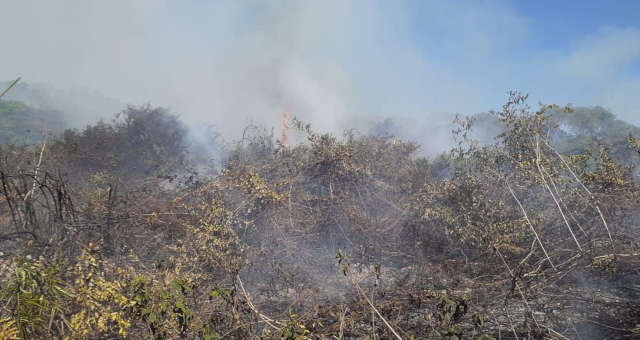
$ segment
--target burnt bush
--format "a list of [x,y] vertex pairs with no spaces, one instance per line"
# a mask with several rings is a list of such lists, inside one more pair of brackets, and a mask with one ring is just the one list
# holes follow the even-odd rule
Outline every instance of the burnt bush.
[[[111,123],[102,122],[78,131],[67,131],[55,139],[41,144],[0,147],[0,245],[0,336],[34,338],[308,338],[585,338],[637,336],[640,311],[637,288],[640,240],[637,226],[640,189],[634,175],[635,161],[619,162],[604,142],[597,152],[563,152],[553,142],[557,106],[543,106],[532,112],[522,95],[512,92],[505,106],[493,116],[504,128],[493,144],[480,144],[470,139],[473,121],[458,119],[457,146],[434,160],[416,156],[416,145],[383,133],[365,136],[352,131],[341,137],[317,133],[295,119],[293,126],[307,141],[285,148],[269,132],[255,129],[229,150],[223,170],[212,176],[196,175],[184,141],[186,130],[175,115],[151,106],[130,107]],[[627,137],[629,152],[637,151],[637,135]]]
[[131,106],[117,115],[117,119],[110,123],[102,122],[87,127],[81,131],[73,130],[66,130],[62,135],[52,146],[54,153],[63,155],[65,164],[81,171],[92,172],[103,170],[115,173],[120,177],[127,178],[158,176],[167,176],[177,171],[184,166],[187,150],[186,138],[187,132],[186,128],[176,115],[171,114],[166,110],[145,105],[139,107]]

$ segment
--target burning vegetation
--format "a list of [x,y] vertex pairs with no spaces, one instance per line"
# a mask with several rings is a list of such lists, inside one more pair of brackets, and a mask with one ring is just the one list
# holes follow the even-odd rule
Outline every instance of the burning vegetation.
[[[588,143],[563,129],[572,109],[545,105],[533,112],[526,104],[526,97],[512,92],[502,110],[485,117],[503,128],[493,144],[479,144],[472,139],[474,119],[459,119],[454,133],[457,143],[451,151],[429,160],[415,155],[419,146],[385,133],[372,135],[348,132],[342,138],[314,132],[309,125],[284,115],[282,141],[267,133],[246,134],[242,142],[228,149],[224,167],[218,171],[201,155],[193,155],[185,141],[186,129],[175,116],[162,109],[148,106],[127,108],[115,121],[64,132],[54,138],[27,145],[3,144],[0,153],[0,339],[56,338],[327,339],[369,338],[374,339],[476,338],[481,339],[562,339],[631,338],[640,336],[640,230],[640,190],[634,170],[640,156],[640,144],[634,135]],[[291,145],[286,133],[304,134],[307,142]]]

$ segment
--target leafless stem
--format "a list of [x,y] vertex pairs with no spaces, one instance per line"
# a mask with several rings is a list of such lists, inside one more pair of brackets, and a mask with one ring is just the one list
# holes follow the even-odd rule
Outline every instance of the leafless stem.
[[25,203],[30,197],[32,195],[36,188],[37,181],[37,177],[42,161],[44,152],[46,145],[46,139],[45,139],[42,144],[42,145],[38,160],[34,173],[34,179],[32,187],[26,194],[23,199]]
[[529,305],[523,292],[517,280],[517,278],[511,269],[501,253],[497,247],[494,247],[494,248],[501,259],[506,268],[507,268],[510,275],[514,281],[515,285],[518,290],[518,291],[522,298],[523,302],[525,306],[530,312],[533,319],[537,326],[539,326],[537,321],[533,315],[533,311]]
[[561,206],[548,183],[546,179],[548,175],[540,163],[541,157],[540,158],[539,136],[536,135],[536,164],[538,171],[545,186],[555,203],[567,227],[579,250],[582,251],[582,248],[573,231],[567,219]]
[[282,323],[267,316],[259,312],[255,306],[253,304],[249,295],[246,291],[243,284],[242,280],[241,280],[239,275],[237,275],[237,280],[250,308],[268,325],[274,329],[279,331],[279,327],[278,327],[274,324],[278,324],[281,325]]
[[363,290],[358,283],[353,277],[350,272],[347,272],[348,276],[351,282],[352,282],[359,294],[363,297],[373,310],[383,322],[387,327],[394,335],[397,339],[402,340],[401,336],[399,335],[389,323],[382,315],[374,305],[367,295]]
[[524,217],[535,236],[546,258],[549,262],[553,269],[556,270],[556,268],[550,258],[539,236],[529,218],[525,210],[520,201],[515,194],[508,181],[509,180],[505,180],[505,181],[510,192],[512,196],[516,201],[520,208],[524,216]]
[[1,98],[22,79],[19,77],[13,81],[0,95],[0,99]]
[[578,177],[568,164],[556,149],[547,142],[546,144],[557,156],[565,166],[574,178],[587,193],[594,204],[595,208],[599,215],[610,240],[612,247],[614,246],[613,239],[610,230],[606,221],[602,213],[597,201],[594,196],[591,192],[583,183]]

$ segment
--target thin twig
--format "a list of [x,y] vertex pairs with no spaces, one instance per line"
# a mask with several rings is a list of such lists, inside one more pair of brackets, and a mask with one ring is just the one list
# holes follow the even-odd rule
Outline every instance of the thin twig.
[[23,200],[25,202],[28,200],[35,190],[37,182],[37,177],[39,170],[40,169],[46,145],[46,138],[43,142],[39,156],[39,158],[35,169],[33,178],[34,178],[33,184],[31,190],[28,191],[24,197]]
[[537,321],[534,316],[533,310],[528,303],[524,294],[524,293],[521,288],[517,278],[509,266],[501,253],[497,247],[494,247],[494,248],[501,259],[506,268],[507,268],[510,275],[514,281],[514,283],[520,294],[522,298],[524,304],[531,314],[531,316],[536,325],[536,326],[540,327]]
[[341,340],[343,339],[344,323],[346,313],[348,309],[348,307],[345,307],[344,309],[343,307],[340,313],[340,320],[339,331],[339,335],[338,339]]
[[563,210],[558,199],[553,192],[546,180],[545,175],[551,180],[550,176],[543,168],[539,167],[539,170],[543,180],[545,186],[549,192],[557,207],[571,235],[579,250],[582,251],[582,248],[573,231]]
[[550,177],[543,168],[540,163],[541,159],[540,154],[539,137],[540,136],[536,135],[536,164],[538,171],[545,186],[555,203],[569,231],[579,250],[582,251],[582,248],[575,235],[565,215],[561,206],[548,183],[546,179],[546,176]]
[[557,156],[573,176],[575,179],[588,194],[592,201],[602,221],[607,233],[611,243],[612,247],[614,247],[614,242],[610,230],[606,221],[602,213],[597,201],[594,196],[591,192],[583,183],[578,177],[568,164],[556,149],[547,142],[545,143]]
[[534,234],[538,242],[542,249],[542,250],[553,269],[556,270],[556,269],[547,252],[539,236],[527,215],[526,211],[520,201],[515,194],[508,181],[505,178],[505,182],[513,198],[515,199],[521,210],[527,223]]
[[246,291],[243,284],[242,280],[241,280],[239,275],[237,275],[237,279],[239,283],[241,289],[247,301],[247,303],[252,310],[268,325],[276,330],[277,330],[281,329],[273,324],[277,324],[282,325],[282,323],[267,316],[259,312],[255,306],[253,304],[249,295]]
[[19,77],[13,81],[0,95],[0,99],[1,98],[10,90],[21,80],[21,77]]
[[567,205],[562,198],[560,194],[560,192],[557,187],[554,180],[549,176],[548,176],[551,183],[558,198],[560,202],[571,218],[575,223],[581,231],[585,237],[589,238],[589,236],[571,212]]
[[356,288],[359,294],[363,297],[373,310],[381,319],[390,331],[394,334],[397,339],[402,340],[401,336],[396,332],[386,319],[385,319],[367,296],[366,294],[357,282],[353,277],[349,271],[349,277],[352,282]]

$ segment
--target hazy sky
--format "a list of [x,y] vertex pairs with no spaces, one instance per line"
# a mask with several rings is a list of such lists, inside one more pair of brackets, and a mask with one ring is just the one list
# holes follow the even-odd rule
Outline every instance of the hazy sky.
[[63,88],[86,88],[128,103],[145,103],[167,106],[190,122],[214,122],[228,131],[237,131],[250,120],[277,126],[283,109],[290,106],[294,114],[325,130],[339,127],[352,116],[401,116],[426,119],[434,112],[474,113],[500,107],[509,88],[530,92],[533,105],[539,101],[561,104],[602,105],[627,120],[640,125],[640,1],[358,1],[280,1],[112,0],[108,1],[70,0],[58,1],[0,0],[0,31],[2,35],[0,62],[0,81],[21,76],[27,82],[47,82]]

